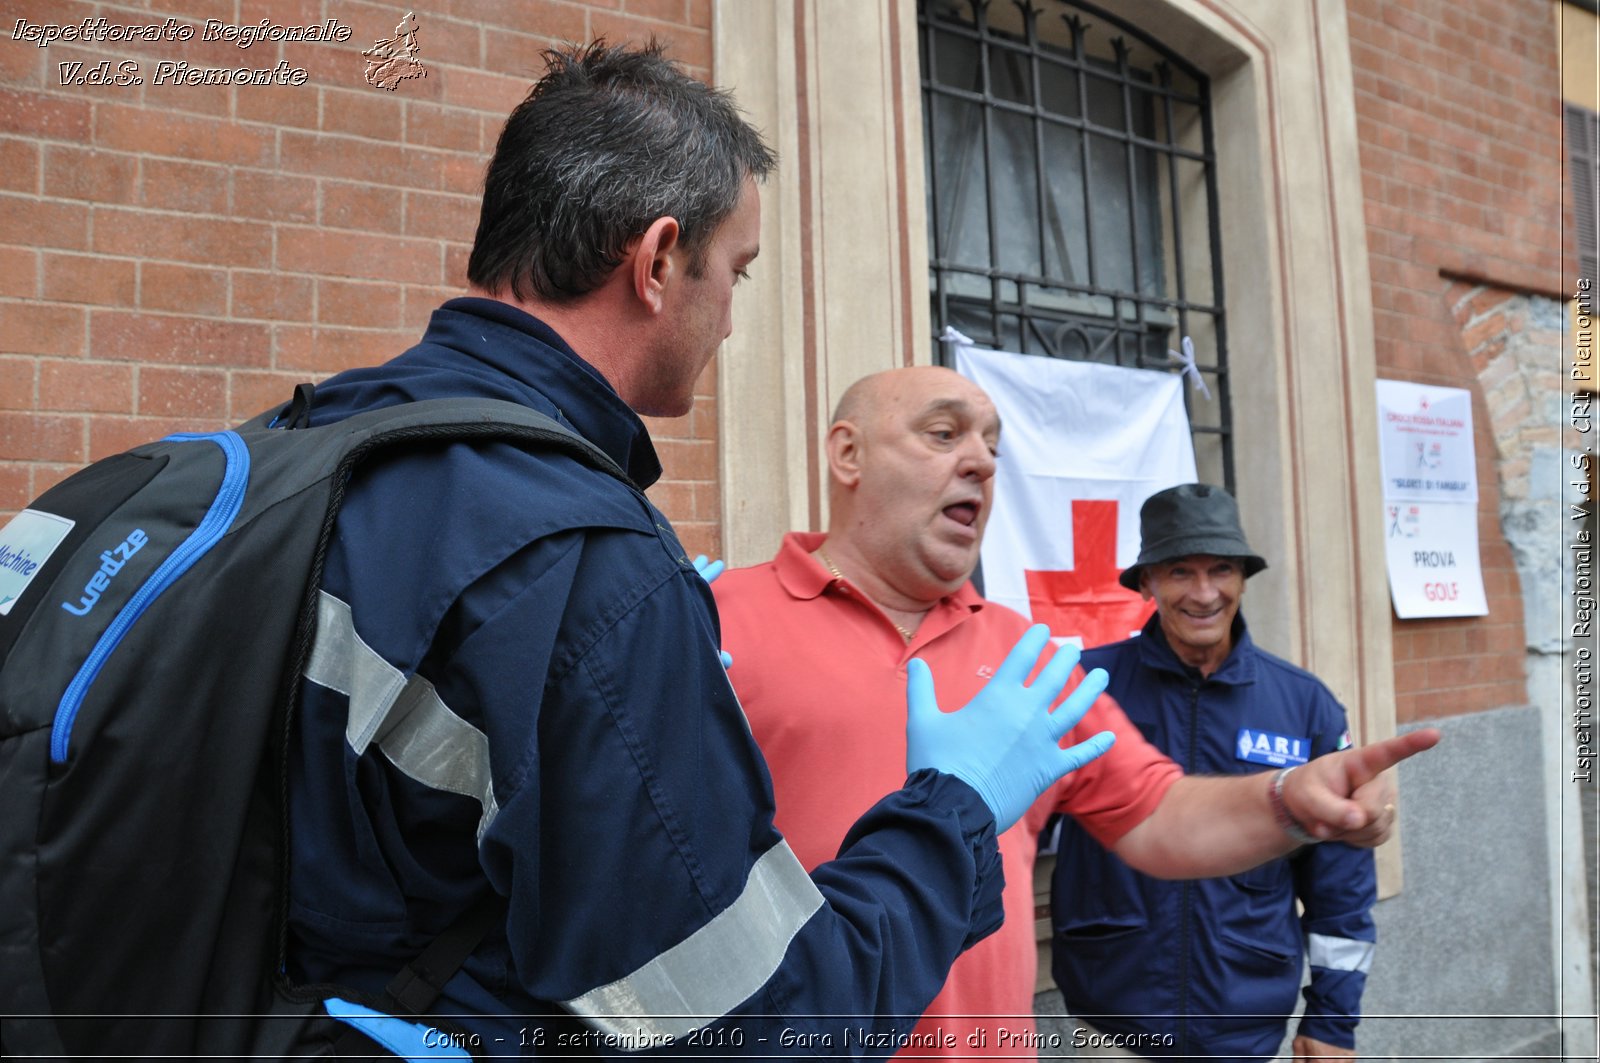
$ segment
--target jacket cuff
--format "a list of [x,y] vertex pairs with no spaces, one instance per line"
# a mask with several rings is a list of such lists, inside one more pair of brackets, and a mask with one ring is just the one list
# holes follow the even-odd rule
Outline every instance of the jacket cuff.
[[971,855],[975,872],[968,934],[962,945],[962,952],[996,931],[1004,921],[1003,894],[1005,884],[1001,857],[999,853],[993,813],[975,789],[958,777],[929,768],[917,771],[906,779],[905,790],[933,806],[947,808],[957,819],[962,837]]
[[1307,1012],[1302,1018],[1297,1030],[1298,1034],[1334,1046],[1349,1049],[1354,1049],[1356,1042],[1354,1033],[1360,1019],[1350,1016],[1317,1014]]

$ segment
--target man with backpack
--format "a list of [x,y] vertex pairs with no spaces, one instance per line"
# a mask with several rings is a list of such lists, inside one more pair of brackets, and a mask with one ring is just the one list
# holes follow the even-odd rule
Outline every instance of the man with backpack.
[[[1004,733],[999,704],[929,720],[907,784],[866,815],[842,858],[808,876],[772,826],[769,782],[721,664],[712,596],[663,517],[641,495],[662,471],[639,415],[686,414],[696,379],[730,329],[732,289],[759,251],[758,182],[774,158],[730,103],[658,55],[598,46],[552,55],[550,71],[509,118],[487,173],[483,211],[468,270],[473,292],[438,309],[419,345],[385,365],[346,372],[318,386],[308,417],[313,428],[377,406],[448,396],[497,398],[542,411],[594,444],[619,467],[608,475],[574,458],[498,443],[418,447],[360,468],[350,482],[322,574],[317,628],[290,747],[289,976],[379,994],[401,966],[490,896],[505,904],[433,1004],[489,1051],[795,1051],[885,1055],[937,990],[958,952],[999,925],[1001,876],[993,835],[1063,770],[1104,750],[1104,737],[1070,753],[1056,749],[1063,722],[1008,751],[983,751],[979,737]],[[1050,720],[1014,678],[1004,713]],[[980,736],[948,737],[937,724],[964,721]]]

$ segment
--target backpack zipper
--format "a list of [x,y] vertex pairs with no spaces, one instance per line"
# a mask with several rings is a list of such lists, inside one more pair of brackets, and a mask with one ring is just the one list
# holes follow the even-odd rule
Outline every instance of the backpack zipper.
[[72,727],[90,688],[112,652],[150,604],[222,538],[241,509],[251,469],[248,448],[234,430],[215,433],[181,433],[165,437],[164,442],[210,441],[221,447],[226,462],[219,491],[201,522],[140,586],[102,634],[65,691],[54,715],[50,752],[52,763],[66,763]]

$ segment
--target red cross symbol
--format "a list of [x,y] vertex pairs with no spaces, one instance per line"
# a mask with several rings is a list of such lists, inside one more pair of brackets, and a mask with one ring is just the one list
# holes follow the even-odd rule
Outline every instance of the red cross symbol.
[[1065,571],[1024,571],[1033,621],[1047,624],[1057,636],[1080,636],[1086,648],[1118,641],[1139,630],[1154,611],[1154,606],[1116,582],[1121,571],[1116,564],[1118,502],[1114,500],[1073,500],[1072,505],[1073,548],[1073,569]]

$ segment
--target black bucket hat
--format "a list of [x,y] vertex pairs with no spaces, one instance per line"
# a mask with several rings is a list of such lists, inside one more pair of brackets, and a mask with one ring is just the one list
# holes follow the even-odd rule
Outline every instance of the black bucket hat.
[[1142,505],[1140,513],[1141,551],[1136,563],[1120,573],[1119,582],[1129,590],[1139,591],[1141,570],[1148,565],[1192,555],[1205,555],[1240,558],[1246,579],[1267,567],[1266,561],[1252,552],[1244,536],[1235,499],[1223,488],[1205,484],[1184,484],[1151,495]]

